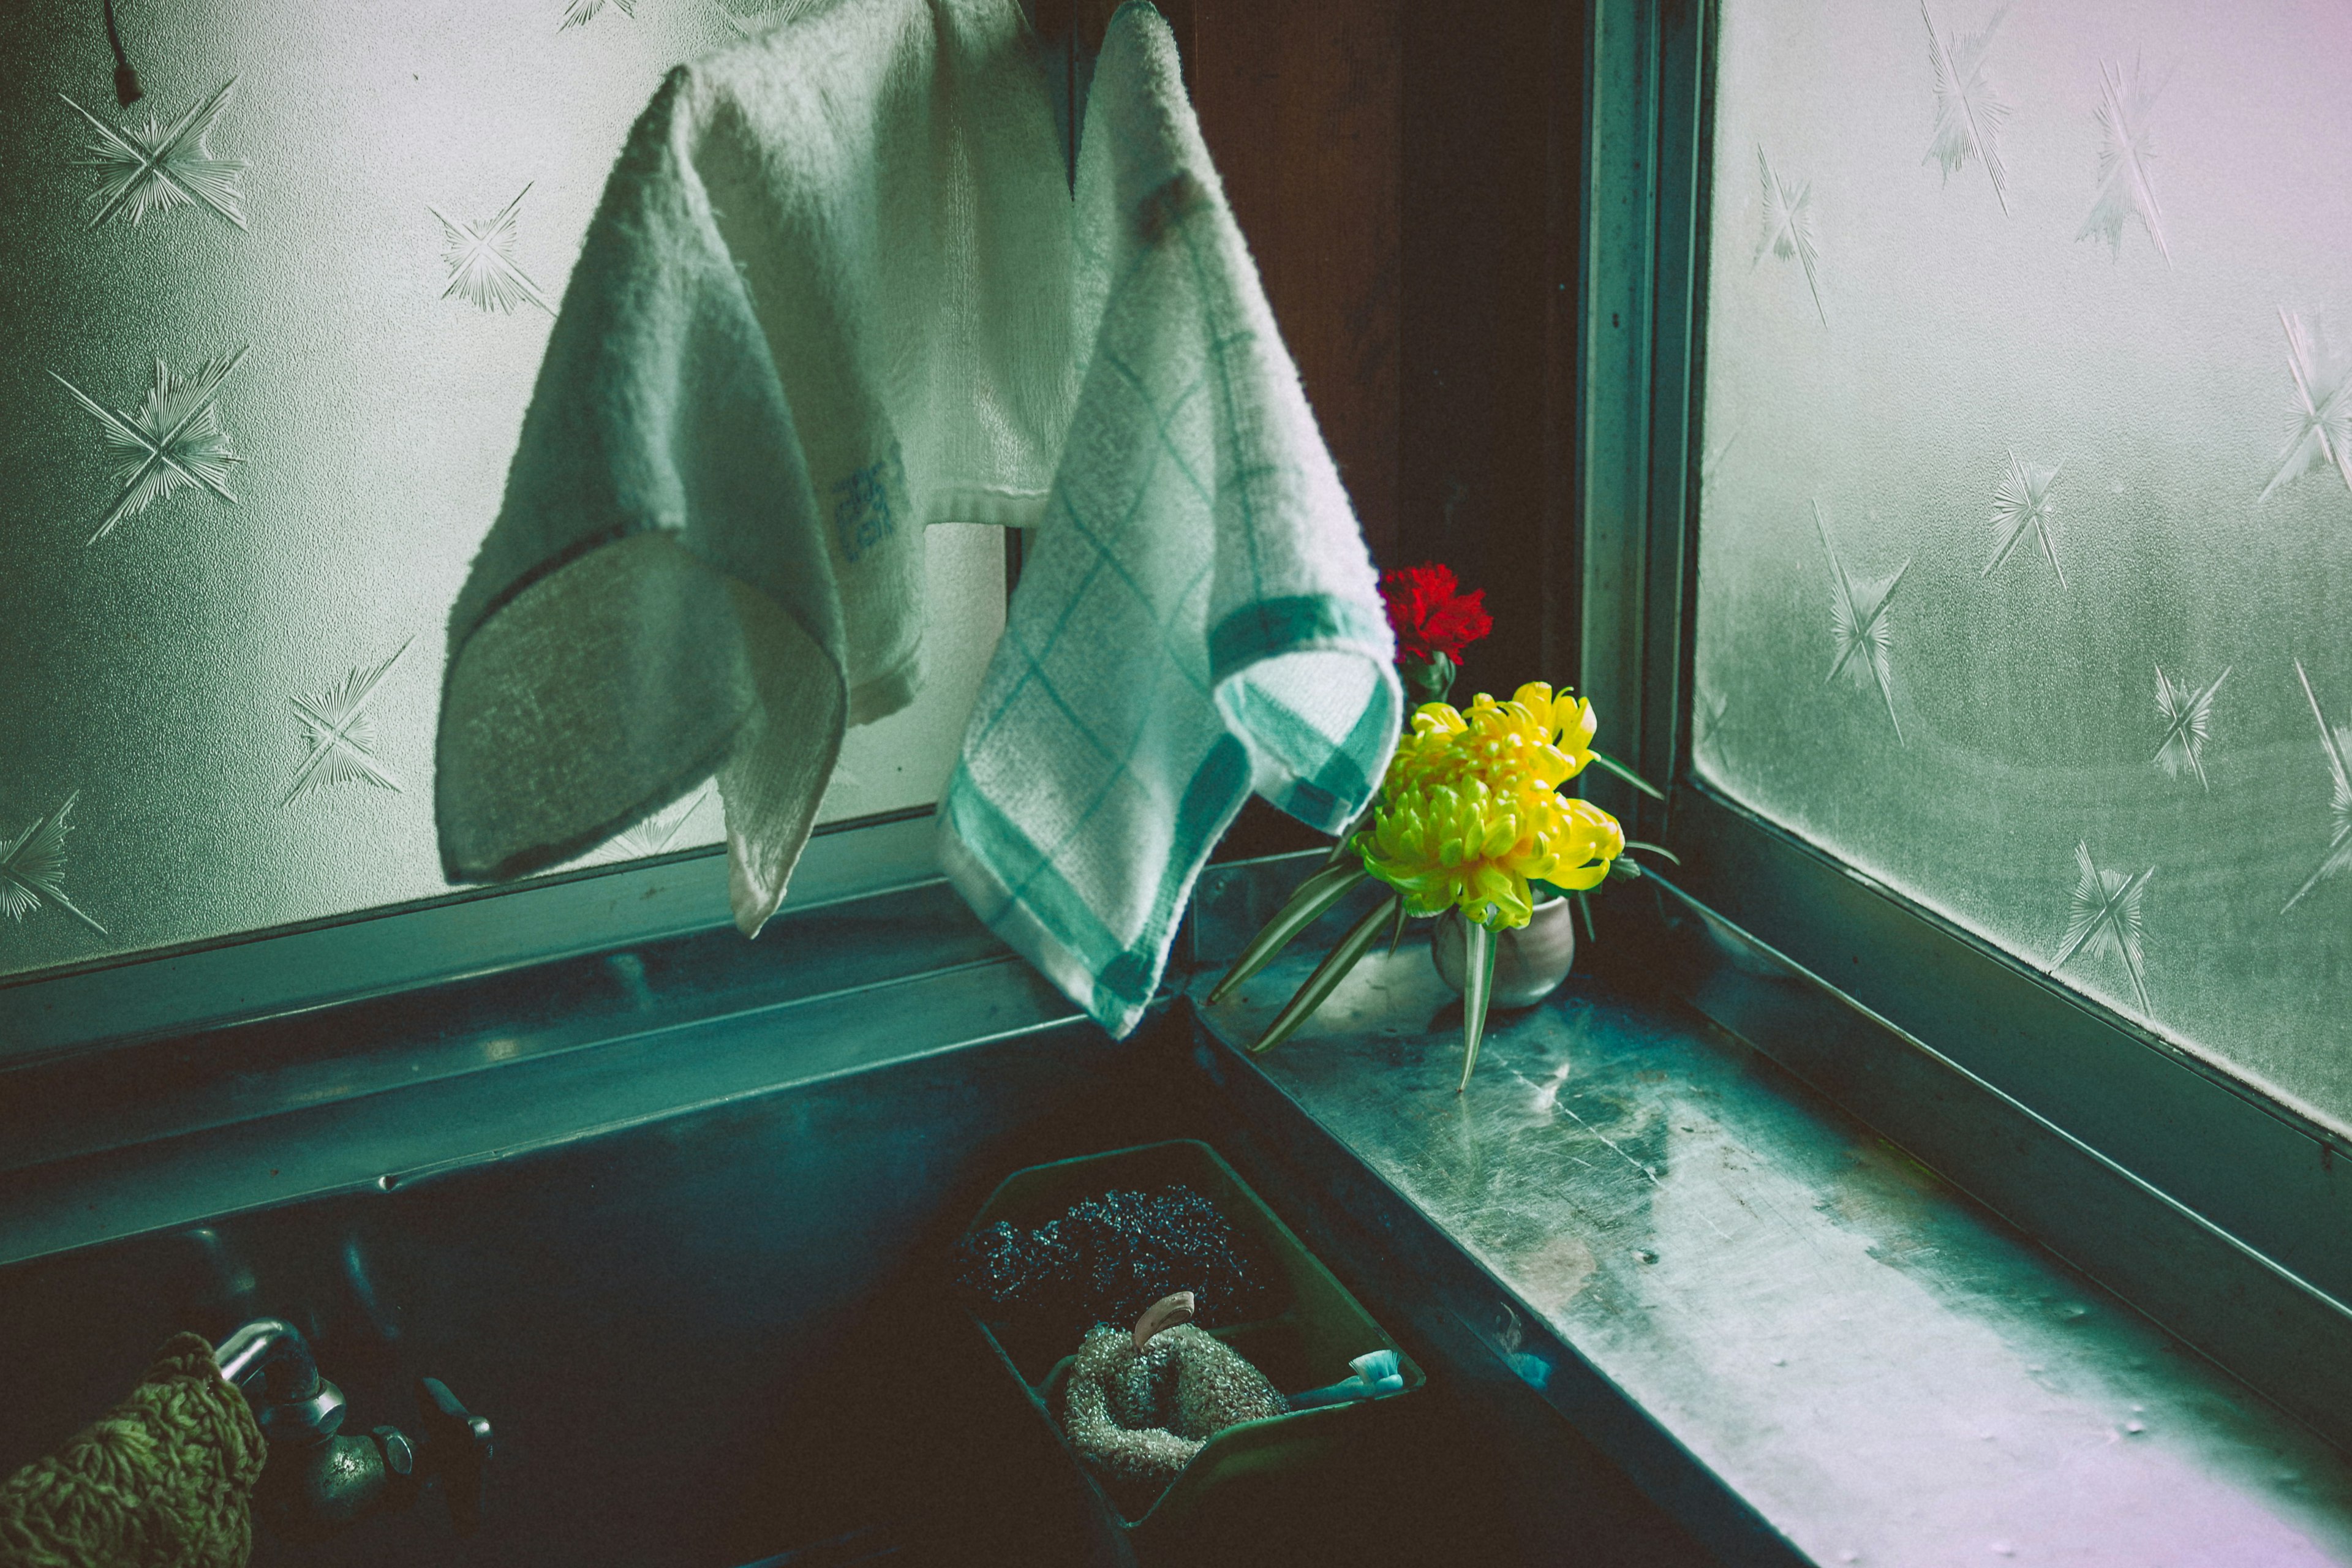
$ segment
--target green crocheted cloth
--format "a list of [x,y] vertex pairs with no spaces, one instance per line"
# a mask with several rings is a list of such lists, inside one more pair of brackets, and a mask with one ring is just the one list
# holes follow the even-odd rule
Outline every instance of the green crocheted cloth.
[[181,1333],[165,1344],[140,1385],[108,1415],[78,1434],[56,1455],[26,1467],[0,1484],[0,1568],[245,1568],[252,1549],[250,1496],[266,1460],[266,1444],[243,1396],[222,1380],[211,1345],[194,1333]]

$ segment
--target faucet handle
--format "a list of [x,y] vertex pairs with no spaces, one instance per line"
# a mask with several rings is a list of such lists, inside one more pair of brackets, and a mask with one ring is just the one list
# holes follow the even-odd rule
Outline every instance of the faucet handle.
[[491,1426],[487,1419],[471,1414],[444,1383],[433,1377],[420,1377],[416,1388],[422,1409],[422,1464],[426,1472],[439,1477],[453,1522],[460,1534],[469,1533],[480,1524],[488,1468],[495,1448]]

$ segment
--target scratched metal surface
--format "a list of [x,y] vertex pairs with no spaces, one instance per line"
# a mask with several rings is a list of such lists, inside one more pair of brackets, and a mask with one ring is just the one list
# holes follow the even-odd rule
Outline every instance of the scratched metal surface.
[[[1546,1005],[1497,1022],[1467,1096],[1457,1099],[1459,1008],[1419,945],[1367,961],[1294,1039],[1256,1062],[1269,1079],[1441,1227],[1705,1466],[1819,1564],[2277,1565],[2352,1562],[2352,1467],[2334,1449],[1703,1018],[1600,991],[1580,976]],[[1250,1040],[1312,966],[1312,955],[1284,959],[1202,1017],[1228,1043]]]

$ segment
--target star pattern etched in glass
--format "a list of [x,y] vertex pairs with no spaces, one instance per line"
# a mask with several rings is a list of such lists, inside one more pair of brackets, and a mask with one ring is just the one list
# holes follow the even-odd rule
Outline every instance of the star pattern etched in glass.
[[2165,726],[2164,738],[2153,761],[2173,778],[2190,772],[2210,793],[2210,786],[2203,767],[2202,752],[2210,738],[2211,709],[2216,693],[2231,670],[2227,667],[2208,685],[2198,690],[2186,682],[2175,683],[2157,666],[2157,708]]
[[559,26],[559,31],[585,24],[600,14],[608,3],[624,15],[634,18],[635,15],[635,0],[568,0],[564,16]]
[[150,389],[136,411],[110,410],[53,369],[49,373],[100,425],[102,439],[125,458],[115,476],[120,489],[87,543],[95,545],[126,518],[135,516],[186,487],[199,486],[232,505],[237,499],[226,488],[230,465],[241,461],[220,421],[216,402],[225,381],[247,354],[248,344],[202,364],[191,376],[178,376],[158,356]]
[[245,162],[214,156],[207,144],[208,133],[232,99],[236,79],[232,78],[211,96],[166,126],[151,112],[144,127],[112,125],[64,93],[58,94],[97,133],[80,164],[100,171],[100,184],[90,198],[89,227],[96,228],[121,212],[135,226],[151,213],[199,204],[242,231],[247,226],[242,183]]
[[2291,910],[2317,886],[2352,866],[2352,725],[2329,725],[2305,671],[2298,659],[2294,668],[2316,724],[2333,784],[2330,809],[2334,823],[2329,847],[2319,867],[2281,910],[2283,914]]
[[540,289],[513,258],[518,208],[532,186],[528,183],[506,207],[491,218],[476,223],[460,223],[432,205],[427,208],[441,225],[445,234],[444,259],[450,275],[443,298],[462,297],[481,310],[509,312],[520,303],[530,303],[553,315],[554,310]]
[[78,800],[77,790],[54,813],[37,818],[13,839],[0,843],[0,913],[21,924],[26,914],[51,905],[68,914],[100,935],[109,935],[105,928],[70,901],[61,887],[66,858],[65,837],[70,827],[68,814]]
[[282,801],[282,805],[312,790],[355,782],[398,793],[403,787],[375,755],[376,738],[373,721],[367,710],[382,682],[411,645],[405,642],[392,657],[373,667],[350,669],[338,682],[317,692],[290,699],[307,752]]
[[2136,874],[2096,868],[2085,842],[2078,841],[2076,855],[2078,880],[2071,897],[2068,925],[2059,951],[2050,967],[2053,973],[2080,952],[2119,960],[2129,975],[2143,1015],[2152,1011],[2146,984],[2141,898],[2155,871],[2154,866]]
[[1986,58],[1999,13],[1980,34],[1948,37],[1939,32],[1925,1],[1921,0],[1921,17],[1927,29],[1935,89],[1935,122],[1927,157],[1940,163],[1946,181],[1972,157],[1984,166],[2003,212],[2008,212],[2006,195],[2007,174],[1999,147],[1999,133],[2011,110],[1991,88],[1986,74]]
[[2051,491],[2064,462],[2044,468],[2025,464],[2011,448],[2009,452],[2009,471],[1996,489],[1992,524],[1999,537],[1995,552],[1979,575],[1990,576],[2009,556],[2030,528],[2063,588],[2067,584],[2054,551],[2054,501]]
[[2105,239],[2118,257],[2126,221],[2137,219],[2168,265],[2170,259],[2150,170],[2154,153],[2147,121],[2156,94],[2137,65],[2128,71],[2119,64],[2101,64],[2101,100],[2094,114],[2100,132],[2097,193],[2092,209],[2077,234],[2077,240],[2095,237]]
[[1794,258],[1800,261],[1823,326],[1827,324],[1817,276],[1819,253],[1812,231],[1811,183],[1790,185],[1778,177],[1761,146],[1758,146],[1758,163],[1765,197],[1766,232],[1751,264],[1751,271],[1768,252],[1783,260]]
[[1817,528],[1828,558],[1832,578],[1832,625],[1834,657],[1825,682],[1833,681],[1843,673],[1861,681],[1874,677],[1899,743],[1903,733],[1891,694],[1891,631],[1886,614],[1894,594],[1913,563],[1908,557],[1892,574],[1879,579],[1849,573],[1828,531],[1818,500],[1813,506]]
[[2352,355],[2329,355],[2300,317],[2281,309],[2280,317],[2287,339],[2289,369],[2294,390],[2294,432],[2279,467],[2259,498],[2266,500],[2276,489],[2315,468],[2333,468],[2352,490]]
[[701,788],[656,812],[639,823],[615,836],[610,842],[633,858],[665,854],[674,846],[695,814],[714,795],[715,785],[707,782]]
[[1696,691],[1692,720],[1692,747],[1695,752],[1714,742],[1722,731],[1728,710],[1728,698],[1702,687]]

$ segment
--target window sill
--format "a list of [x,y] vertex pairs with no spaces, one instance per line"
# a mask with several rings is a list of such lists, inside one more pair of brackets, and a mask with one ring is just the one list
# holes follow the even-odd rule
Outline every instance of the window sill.
[[1458,1005],[1416,945],[1369,958],[1291,1042],[1260,1058],[1241,1050],[1305,976],[1313,955],[1286,957],[1215,1008],[1196,1005],[1202,1061],[1244,1110],[1275,1129],[1303,1120],[1371,1175],[1358,1218],[1386,1230],[1391,1257],[1448,1254],[1447,1310],[1506,1366],[1579,1426],[1701,1541],[1730,1562],[2286,1564],[2352,1562],[2352,1464],[2306,1429],[1730,1036],[1675,1004],[1633,999],[1580,974],[1546,1005],[1496,1020],[1467,1097],[1452,1093],[1461,1052]]
[[0,1267],[294,1202],[405,1186],[781,1089],[1025,1035],[1100,1038],[1095,1026],[975,921],[944,883],[933,882],[780,917],[759,943],[746,943],[730,925],[294,1015],[0,1071]]

